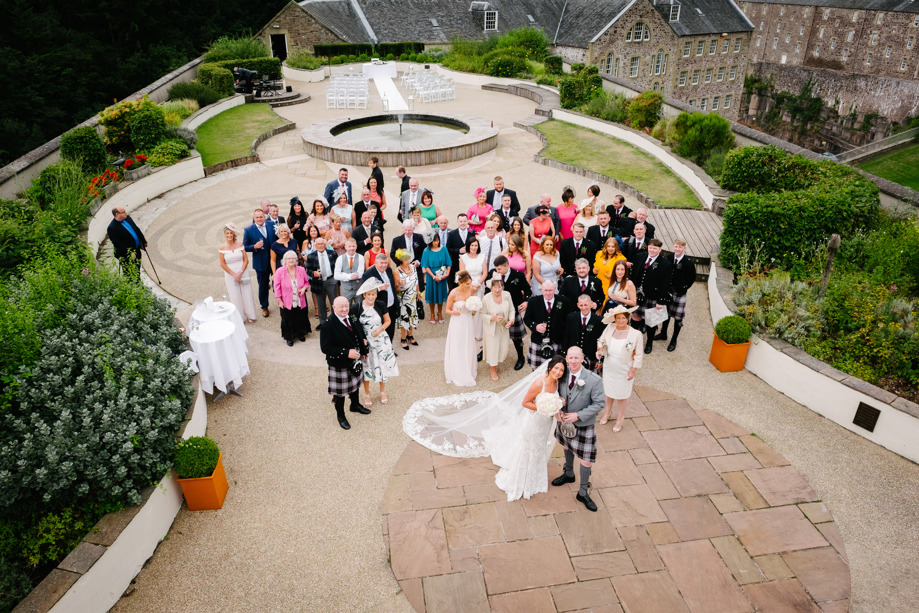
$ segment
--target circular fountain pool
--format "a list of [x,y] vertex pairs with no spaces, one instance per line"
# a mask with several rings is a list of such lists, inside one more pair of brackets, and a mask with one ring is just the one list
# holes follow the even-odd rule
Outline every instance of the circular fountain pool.
[[307,154],[313,157],[342,164],[364,165],[369,154],[378,157],[381,166],[411,165],[415,166],[450,162],[465,159],[495,149],[499,130],[483,119],[457,115],[432,115],[416,113],[392,113],[333,120],[313,124],[300,132]]

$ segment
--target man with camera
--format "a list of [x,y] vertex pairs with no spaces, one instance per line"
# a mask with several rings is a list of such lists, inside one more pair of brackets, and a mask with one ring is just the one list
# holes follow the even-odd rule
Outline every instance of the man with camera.
[[568,308],[564,298],[556,294],[556,286],[554,282],[547,280],[541,286],[541,294],[533,296],[528,300],[523,322],[531,330],[531,338],[527,358],[527,362],[534,370],[555,354],[560,353],[563,340],[565,319],[568,313]]

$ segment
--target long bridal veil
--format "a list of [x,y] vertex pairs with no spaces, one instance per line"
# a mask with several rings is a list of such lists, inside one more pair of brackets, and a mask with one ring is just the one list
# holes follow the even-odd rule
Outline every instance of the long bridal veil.
[[403,429],[413,439],[424,446],[443,455],[466,458],[488,456],[490,452],[486,440],[486,431],[514,430],[505,426],[521,422],[528,409],[522,408],[522,402],[530,386],[535,379],[546,374],[548,364],[544,363],[536,371],[500,392],[481,391],[431,398],[426,398],[413,403],[403,418]]

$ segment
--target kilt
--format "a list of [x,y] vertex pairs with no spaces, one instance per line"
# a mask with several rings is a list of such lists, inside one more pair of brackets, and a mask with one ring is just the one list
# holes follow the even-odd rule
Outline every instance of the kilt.
[[597,450],[597,443],[595,431],[595,427],[593,424],[583,427],[577,427],[577,433],[575,437],[569,439],[562,434],[559,429],[560,423],[557,423],[555,431],[555,438],[563,447],[571,452],[577,457],[582,460],[591,463],[596,462]]
[[[527,358],[527,362],[535,371],[541,364],[548,360],[540,355],[540,351],[542,347],[541,343],[533,343],[532,338],[528,349]],[[553,342],[552,346],[555,353],[560,353],[561,349],[559,345]]]
[[362,370],[356,373],[350,368],[342,368],[329,365],[328,380],[328,393],[333,396],[338,396],[345,397],[359,390],[363,380],[363,374]]
[[685,318],[687,295],[685,294],[679,296],[674,294],[671,302],[668,306],[669,317],[675,321],[681,322]]
[[644,319],[644,314],[647,309],[651,309],[657,307],[657,301],[652,299],[645,299],[637,302],[637,309],[632,313],[642,320]]
[[509,336],[512,341],[522,341],[526,336],[526,327],[523,321],[523,316],[519,313],[517,313],[513,324],[509,329]]

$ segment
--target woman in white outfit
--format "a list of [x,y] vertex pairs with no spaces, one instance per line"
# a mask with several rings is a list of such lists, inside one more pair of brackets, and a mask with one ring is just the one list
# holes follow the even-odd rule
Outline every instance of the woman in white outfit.
[[[620,432],[630,399],[635,373],[642,367],[643,353],[643,345],[641,333],[629,325],[629,317],[632,310],[620,305],[607,312],[602,321],[607,327],[597,342],[597,359],[604,358],[603,367],[603,381],[606,405],[598,423],[604,424],[608,420],[615,400],[618,405],[617,419],[612,431]],[[614,322],[616,325],[607,325]]]
[[237,242],[238,230],[234,223],[230,222],[225,225],[224,232],[226,242],[218,247],[220,265],[224,272],[227,295],[230,301],[237,309],[244,320],[251,323],[256,321],[256,311],[251,286],[251,281],[247,268],[249,263],[247,255],[242,244]]
[[[474,294],[480,298],[484,297],[485,289],[485,283],[487,272],[485,264],[485,254],[481,253],[480,243],[477,238],[473,238],[469,243],[467,249],[467,253],[461,255],[459,259],[459,270],[467,272],[471,278],[471,286]],[[477,343],[482,341],[483,335],[483,327],[481,319],[477,317],[473,321],[474,336]]]

